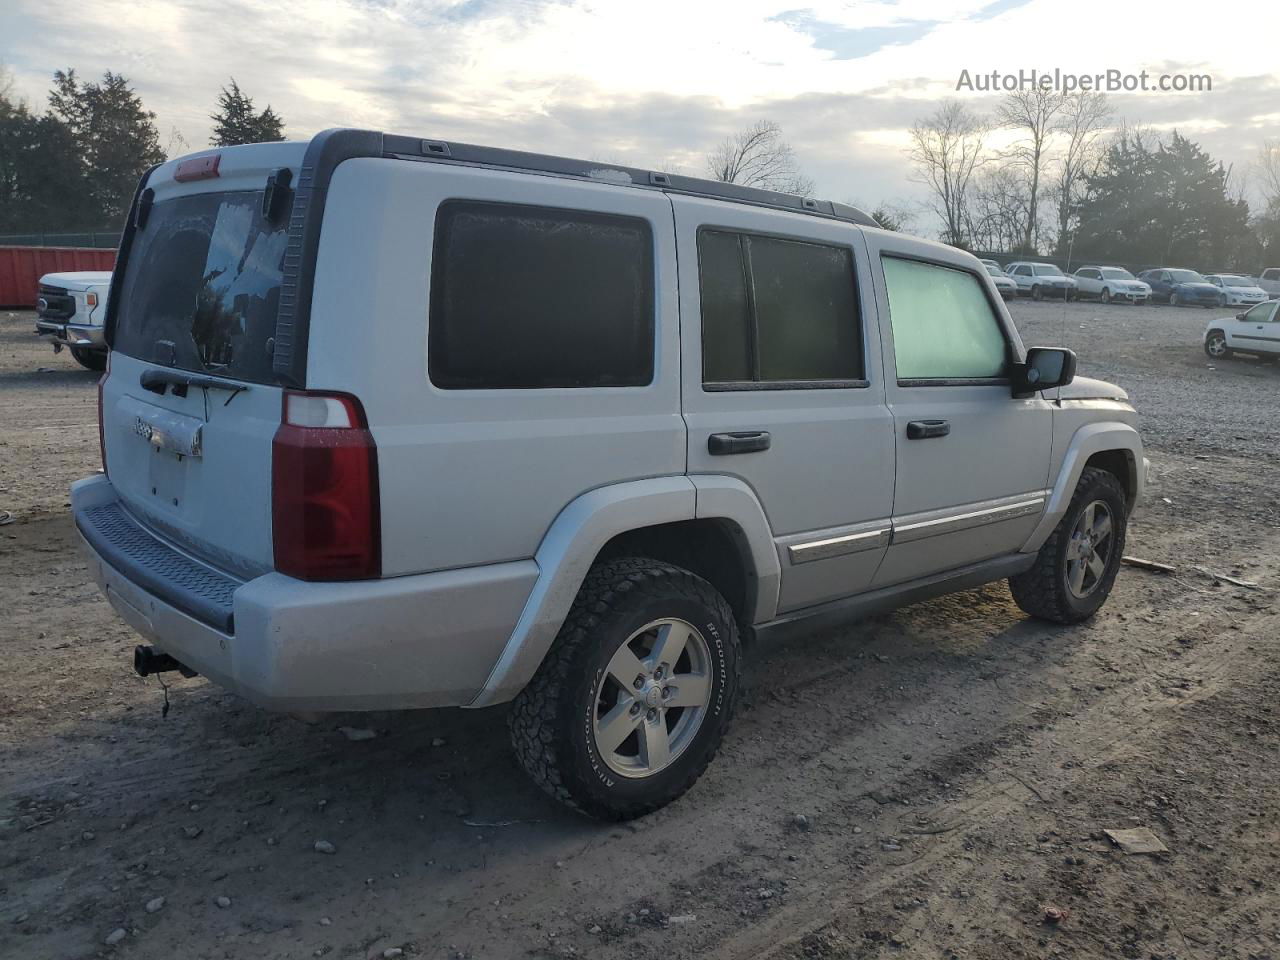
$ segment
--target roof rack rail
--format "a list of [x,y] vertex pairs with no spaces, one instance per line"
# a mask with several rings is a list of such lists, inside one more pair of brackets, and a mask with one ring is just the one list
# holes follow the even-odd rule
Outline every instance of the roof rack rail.
[[407,159],[495,167],[586,179],[615,184],[658,188],[667,192],[734,201],[802,213],[874,227],[880,225],[865,212],[850,205],[665,172],[507,149],[389,134],[383,134],[383,155]]

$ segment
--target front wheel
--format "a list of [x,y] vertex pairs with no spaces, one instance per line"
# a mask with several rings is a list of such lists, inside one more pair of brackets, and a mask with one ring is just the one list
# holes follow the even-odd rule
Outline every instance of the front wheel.
[[1217,359],[1229,357],[1232,352],[1227,343],[1224,332],[1218,330],[1212,330],[1206,335],[1204,346],[1205,352],[1210,358]]
[[72,357],[82,366],[87,369],[100,372],[106,369],[106,350],[91,350],[79,347],[69,347]]
[[1169,302],[1171,306],[1178,307],[1182,306],[1182,299],[1178,293],[1175,292],[1170,295]]
[[1113,586],[1124,548],[1127,522],[1126,493],[1115,475],[1102,469],[1088,467],[1083,472],[1066,513],[1039,552],[1034,566],[1027,571],[1010,578],[1009,583],[1014,600],[1023,611],[1037,618],[1065,624],[1079,623],[1093,616],[1106,600]]
[[512,742],[521,766],[545,792],[578,811],[601,819],[623,820],[645,815],[673,801],[691,787],[713,758],[731,717],[739,685],[739,641],[735,618],[726,601],[709,583],[686,570],[644,558],[624,558],[597,565],[590,571],[556,640],[538,672],[514,702],[509,721]]
[[1034,285],[1031,290],[1031,296],[1034,301],[1041,301],[1043,298],[1042,288],[1038,285]]

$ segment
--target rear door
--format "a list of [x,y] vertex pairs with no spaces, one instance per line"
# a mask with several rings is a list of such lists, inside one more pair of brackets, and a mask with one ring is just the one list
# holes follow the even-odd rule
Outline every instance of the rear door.
[[679,264],[683,405],[688,431],[688,472],[736,477],[755,492],[769,521],[781,562],[780,610],[793,610],[867,589],[882,558],[888,541],[893,482],[893,430],[879,365],[880,341],[862,231],[853,225],[704,199],[673,196]]
[[[272,350],[287,235],[285,219],[268,223],[261,211],[267,174],[300,158],[300,145],[223,151],[212,175],[193,182],[177,182],[174,162],[161,167],[149,181],[154,198],[142,227],[134,232],[116,307],[110,373],[103,385],[103,426],[108,476],[120,498],[138,520],[190,552],[244,578],[269,570],[272,562],[270,492],[272,439],[281,419],[281,390],[272,384]],[[181,386],[187,377],[203,378],[203,385]]]
[[893,508],[893,542],[875,580],[877,587],[920,578],[1017,551],[1035,528],[1045,508],[1051,448],[1052,406],[1040,397],[1013,399],[1008,376],[1010,362],[1022,354],[1017,334],[998,301],[993,300],[970,258],[905,238],[887,238],[869,234],[881,299],[882,335],[885,341],[886,390],[896,435],[896,487]]

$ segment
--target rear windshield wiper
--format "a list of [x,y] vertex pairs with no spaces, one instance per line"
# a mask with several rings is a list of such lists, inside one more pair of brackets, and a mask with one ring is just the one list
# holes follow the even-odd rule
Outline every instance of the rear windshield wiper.
[[143,389],[162,395],[166,392],[166,388],[172,387],[174,396],[185,397],[190,387],[231,391],[232,397],[249,389],[247,385],[228,382],[210,377],[187,373],[177,370],[152,368],[142,372],[139,379],[140,384]]

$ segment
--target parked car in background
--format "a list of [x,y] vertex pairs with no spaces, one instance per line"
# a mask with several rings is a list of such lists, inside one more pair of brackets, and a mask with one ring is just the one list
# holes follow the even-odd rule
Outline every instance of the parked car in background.
[[1207,281],[1205,277],[1193,270],[1178,268],[1153,268],[1139,274],[1138,278],[1152,286],[1152,299],[1176,306],[1193,305],[1211,307],[1220,306],[1220,289]]
[[1005,271],[1016,283],[1019,293],[1028,295],[1037,301],[1047,296],[1055,298],[1073,299],[1076,294],[1076,283],[1053,264],[1037,262],[1015,262],[1008,265]]
[[1258,281],[1258,286],[1266,292],[1270,298],[1280,298],[1280,267],[1274,267],[1263,270]]
[[1016,299],[1018,292],[1017,284],[993,261],[983,260],[981,262],[991,277],[996,288],[1004,300]]
[[105,369],[107,350],[103,334],[111,273],[99,271],[49,273],[40,278],[38,289],[36,333],[52,337],[55,351],[60,352],[65,347],[69,348],[74,359],[88,369],[98,371]]
[[1204,342],[1205,353],[1213,358],[1227,357],[1237,350],[1268,357],[1280,357],[1280,301],[1272,300],[1255,306],[1251,309],[1234,317],[1213,320],[1206,328]]
[[[1121,387],[1076,376],[1069,350],[1026,348],[974,257],[956,248],[879,229],[867,214],[843,205],[635,169],[600,171],[600,164],[357,130],[328,130],[308,142],[235,146],[168,161],[146,173],[121,239],[121,279],[106,326],[112,365],[98,392],[104,469],[72,486],[72,511],[93,575],[120,616],[146,639],[135,651],[136,672],[193,671],[266,707],[292,712],[513,704],[507,718],[517,760],[546,792],[581,811],[614,820],[647,814],[689,789],[715,754],[739,695],[741,639],[835,611],[871,611],[1005,578],[1020,609],[1054,623],[1082,623],[1110,594],[1147,472],[1136,412]],[[420,307],[403,310],[406,276]]]
[[1077,270],[1074,275],[1077,286],[1077,296],[1097,298],[1106,304],[1114,300],[1123,300],[1132,304],[1140,304],[1149,302],[1152,292],[1150,285],[1138,279],[1126,269],[1119,267],[1084,266]]
[[1233,274],[1209,274],[1204,278],[1220,290],[1218,306],[1253,306],[1269,299],[1268,294],[1259,286],[1256,279]]

